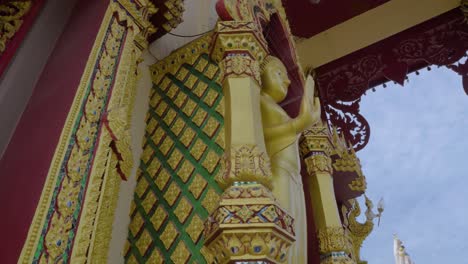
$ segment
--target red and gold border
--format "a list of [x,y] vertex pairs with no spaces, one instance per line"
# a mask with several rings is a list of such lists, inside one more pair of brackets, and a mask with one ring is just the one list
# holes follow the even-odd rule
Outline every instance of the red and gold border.
[[13,8],[14,15],[9,14],[4,16],[0,14],[0,21],[7,23],[12,23],[14,26],[14,31],[7,30],[7,28],[3,27],[0,33],[2,36],[0,40],[0,45],[4,47],[0,51],[0,75],[2,75],[10,63],[17,51],[36,19],[45,4],[45,0],[36,0],[34,1],[18,1],[10,3],[1,3],[0,8],[7,10]]

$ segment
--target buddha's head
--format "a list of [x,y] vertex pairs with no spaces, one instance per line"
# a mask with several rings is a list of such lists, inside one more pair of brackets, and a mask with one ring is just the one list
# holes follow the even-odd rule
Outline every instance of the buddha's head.
[[262,77],[262,89],[263,93],[267,94],[275,100],[275,102],[280,102],[284,100],[287,94],[288,88],[291,82],[288,77],[288,74],[286,68],[282,62],[277,58],[273,56],[266,57],[261,66],[262,70],[261,79]]

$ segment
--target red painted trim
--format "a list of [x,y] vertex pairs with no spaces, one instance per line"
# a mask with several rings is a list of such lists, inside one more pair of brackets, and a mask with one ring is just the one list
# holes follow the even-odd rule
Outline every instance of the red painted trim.
[[20,253],[37,206],[50,165],[62,130],[95,40],[98,31],[109,2],[108,0],[82,0],[77,2],[68,23],[57,42],[54,50],[51,54],[11,140],[0,163],[0,177],[2,181],[0,185],[0,211],[3,216],[0,227],[0,231],[5,238],[0,243],[0,258],[2,263],[15,263]]
[[32,1],[32,6],[28,13],[23,17],[23,23],[10,41],[7,43],[5,51],[0,55],[0,77],[8,67],[16,52],[20,47],[22,42],[33,25],[34,22],[45,4],[45,0],[38,0],[33,2]]
[[[78,218],[76,224],[77,228],[80,225],[81,215],[84,208],[84,204],[86,203],[86,199],[87,195],[86,194],[88,190],[88,186],[91,174],[93,173],[94,163],[99,146],[101,137],[102,131],[105,127],[107,118],[100,123],[99,128],[97,135],[97,139],[95,143],[95,147],[93,152],[92,159],[89,164],[91,168],[89,171],[83,193],[84,199],[83,198]],[[107,110],[110,99],[112,96],[116,78],[114,77],[111,84],[110,89],[105,107]],[[70,246],[71,248],[69,256],[72,256],[74,247],[73,248],[76,237],[76,234]],[[116,63],[120,66],[121,53]],[[118,70],[118,66],[115,70],[114,74],[117,74]],[[118,13],[113,15],[118,20]],[[93,86],[94,84],[94,79],[90,85]],[[123,42],[124,44],[126,40],[126,35]],[[107,116],[107,112],[105,112],[104,116]],[[70,257],[67,262],[70,263]],[[125,47],[121,47],[122,50]],[[83,109],[87,107],[85,105]],[[85,116],[81,117],[85,119]]]

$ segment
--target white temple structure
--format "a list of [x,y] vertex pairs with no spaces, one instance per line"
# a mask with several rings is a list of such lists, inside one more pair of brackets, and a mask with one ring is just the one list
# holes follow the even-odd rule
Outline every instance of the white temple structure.
[[416,263],[412,261],[403,244],[401,240],[395,235],[394,236],[394,250],[395,264],[414,264]]

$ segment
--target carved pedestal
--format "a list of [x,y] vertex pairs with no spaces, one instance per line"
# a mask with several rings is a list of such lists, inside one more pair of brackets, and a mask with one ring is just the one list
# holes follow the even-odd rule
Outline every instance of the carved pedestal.
[[240,183],[226,189],[221,198],[220,204],[205,224],[205,231],[206,243],[216,254],[215,259],[220,263],[234,263],[238,261],[264,261],[268,263],[281,263],[285,261],[287,257],[287,251],[294,241],[294,227],[292,217],[285,212],[278,204],[270,190],[260,184],[254,183]]

